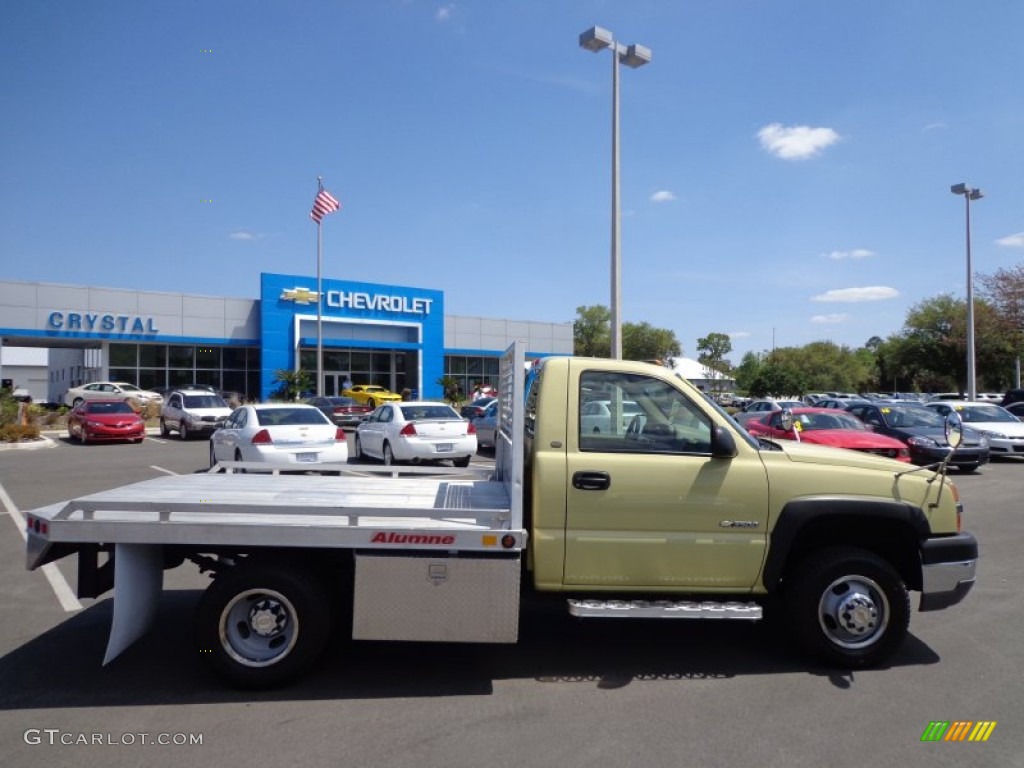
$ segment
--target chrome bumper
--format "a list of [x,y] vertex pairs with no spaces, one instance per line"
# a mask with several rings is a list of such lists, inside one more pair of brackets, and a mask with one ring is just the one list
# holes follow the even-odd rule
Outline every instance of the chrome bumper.
[[955,562],[937,563],[922,566],[922,588],[919,611],[937,610],[954,605],[962,600],[974,585],[977,559],[971,559]]

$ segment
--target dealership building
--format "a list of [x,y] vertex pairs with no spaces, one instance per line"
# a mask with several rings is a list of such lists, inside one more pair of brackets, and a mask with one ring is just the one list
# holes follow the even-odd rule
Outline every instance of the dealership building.
[[[553,323],[446,315],[444,293],[434,289],[322,279],[319,296],[315,277],[262,273],[257,300],[28,282],[0,281],[0,378],[29,391],[34,400],[60,403],[68,389],[91,381],[127,381],[149,390],[200,383],[260,400],[269,399],[279,384],[277,370],[305,370],[315,377],[318,340],[321,344],[325,395],[338,394],[346,382],[382,385],[395,392],[408,388],[424,398],[441,398],[440,378],[451,375],[468,396],[477,384],[496,383],[499,356],[514,340],[526,340],[528,357],[573,353],[573,323]],[[46,350],[44,359],[27,349]]]

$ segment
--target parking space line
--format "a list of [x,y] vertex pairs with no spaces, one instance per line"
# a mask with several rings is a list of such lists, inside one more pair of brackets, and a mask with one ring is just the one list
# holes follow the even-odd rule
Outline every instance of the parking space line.
[[150,468],[155,470],[169,475],[176,476],[178,473],[172,471],[155,465],[150,465]]
[[[40,568],[49,582],[61,606],[65,612],[72,612],[82,610],[83,606],[78,600],[63,575],[54,563],[50,563]],[[23,539],[27,541],[26,520],[7,493],[5,489],[0,484],[0,501],[8,514],[15,523]]]

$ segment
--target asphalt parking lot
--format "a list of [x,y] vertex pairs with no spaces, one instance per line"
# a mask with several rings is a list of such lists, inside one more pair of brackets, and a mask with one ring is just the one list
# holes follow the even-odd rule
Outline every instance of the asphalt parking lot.
[[[957,479],[966,508],[965,526],[981,540],[978,585],[963,603],[945,611],[911,616],[911,639],[887,668],[852,673],[815,666],[766,625],[723,622],[632,622],[622,625],[576,623],[560,613],[527,613],[516,647],[356,643],[344,657],[330,656],[313,676],[292,687],[269,693],[245,693],[225,688],[207,673],[191,639],[191,614],[206,579],[189,564],[167,573],[156,629],[107,667],[101,665],[111,614],[111,596],[79,601],[59,583],[75,586],[74,562],[62,562],[45,573],[26,571],[18,515],[36,507],[165,473],[186,474],[206,469],[207,443],[149,438],[141,445],[78,445],[59,437],[47,448],[0,450],[0,561],[0,766],[157,766],[279,763],[306,766],[774,766],[1024,766],[1024,603],[1020,588],[1020,552],[1024,551],[1024,462],[999,461]],[[997,721],[987,743],[922,743],[921,736],[931,721]]]

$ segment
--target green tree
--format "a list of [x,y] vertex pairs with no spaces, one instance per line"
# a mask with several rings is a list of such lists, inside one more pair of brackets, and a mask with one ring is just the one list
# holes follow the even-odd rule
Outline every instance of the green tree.
[[299,399],[300,393],[313,389],[312,377],[308,371],[302,370],[279,369],[275,371],[274,378],[278,385],[272,394],[273,399],[292,401]]
[[760,367],[752,380],[748,389],[750,395],[756,398],[767,397],[800,396],[806,391],[806,385],[800,372],[785,362],[771,361]]
[[666,329],[655,328],[646,322],[632,323],[623,323],[622,335],[623,358],[630,360],[659,360],[664,361],[668,358],[682,355],[682,349],[673,331]]
[[438,379],[436,383],[442,388],[444,400],[454,406],[463,400],[458,381],[455,377],[446,375]]
[[[935,391],[946,389],[965,393],[967,374],[966,353],[967,339],[966,302],[955,298],[950,294],[943,294],[918,303],[909,311],[902,330],[896,335],[895,360],[902,368],[915,370],[923,389]],[[1000,388],[1008,383],[1017,341],[1017,333],[987,300],[975,299],[975,353],[979,389]]]
[[[698,362],[715,372],[722,374],[723,379],[731,372],[731,364],[725,357],[732,349],[731,339],[727,334],[712,332],[705,337],[699,338],[697,342],[697,349],[699,353]],[[717,391],[719,387],[717,379],[712,381],[712,390]]]
[[611,316],[610,311],[605,305],[595,305],[591,306],[579,306],[576,310],[577,316],[573,324],[574,344],[574,354],[578,356],[591,357],[610,357],[610,324]]
[[751,351],[744,354],[739,365],[732,371],[737,384],[737,389],[743,392],[749,391],[750,386],[757,376],[764,363],[761,358],[757,353]]

